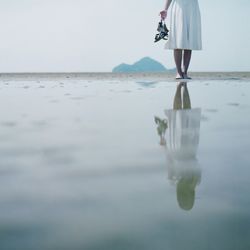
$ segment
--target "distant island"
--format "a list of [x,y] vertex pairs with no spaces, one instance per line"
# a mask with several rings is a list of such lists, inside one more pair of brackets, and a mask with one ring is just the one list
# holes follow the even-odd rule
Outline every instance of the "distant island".
[[112,71],[114,73],[118,73],[137,72],[165,72],[174,71],[175,69],[168,70],[159,62],[149,57],[145,57],[143,58],[131,65],[123,63],[115,67]]

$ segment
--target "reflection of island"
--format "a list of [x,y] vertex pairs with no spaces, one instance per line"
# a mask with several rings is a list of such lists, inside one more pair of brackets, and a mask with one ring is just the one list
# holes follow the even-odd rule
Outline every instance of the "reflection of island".
[[[201,169],[196,158],[196,154],[199,142],[200,125],[201,115],[201,109],[199,108],[192,109],[189,95],[187,85],[186,83],[181,83],[177,86],[177,90],[175,95],[173,109],[165,110],[165,113],[167,117],[167,129],[161,134],[165,136],[165,146],[167,158],[168,177],[170,181],[176,185],[177,199],[180,207],[185,210],[190,210],[193,208],[195,197],[195,188],[200,183],[201,177]],[[158,121],[158,135],[159,133],[159,128],[162,124]],[[182,94],[182,88],[183,90],[183,97]]]

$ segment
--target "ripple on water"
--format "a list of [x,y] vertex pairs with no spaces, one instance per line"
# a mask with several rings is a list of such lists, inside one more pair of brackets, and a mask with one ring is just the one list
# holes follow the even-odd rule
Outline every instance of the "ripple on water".
[[55,99],[48,101],[51,103],[59,103],[59,100]]
[[201,121],[205,122],[210,120],[209,119],[207,116],[203,115],[201,117]]
[[213,113],[217,113],[218,111],[218,109],[205,109],[205,112]]
[[33,126],[38,127],[42,127],[47,126],[47,122],[45,121],[41,121],[43,120],[39,121],[33,121],[32,124]]
[[72,97],[69,99],[76,100],[83,100],[87,98],[85,97]]
[[0,123],[2,125],[0,126],[9,127],[13,127],[17,126],[17,122],[11,121],[4,121]]
[[238,103],[235,103],[231,102],[233,103],[229,103],[226,105],[231,106],[237,107],[241,104]]

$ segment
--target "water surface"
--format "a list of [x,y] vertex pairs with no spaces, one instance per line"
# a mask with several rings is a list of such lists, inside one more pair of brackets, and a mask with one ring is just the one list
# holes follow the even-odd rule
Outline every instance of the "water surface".
[[[174,110],[174,100],[178,83],[153,80],[120,80],[70,79],[47,80],[0,80],[0,89],[0,249],[48,249],[125,250],[129,249],[160,250],[197,250],[203,249],[250,250],[250,200],[249,196],[250,150],[250,81],[240,79],[196,80],[187,83],[192,109],[201,110],[196,133],[195,151],[180,159],[174,155],[174,164],[168,158],[174,154],[169,146],[169,127],[166,131],[165,146],[158,135],[155,115],[162,120],[167,119],[165,110]],[[177,124],[178,130],[188,137],[192,132],[192,124],[187,131]],[[175,135],[180,137],[180,132]]]

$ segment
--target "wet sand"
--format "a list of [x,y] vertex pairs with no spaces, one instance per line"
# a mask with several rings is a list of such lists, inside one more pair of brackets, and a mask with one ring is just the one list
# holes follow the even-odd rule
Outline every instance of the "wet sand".
[[[82,73],[78,72],[72,73],[67,73],[4,73],[0,74],[0,80],[34,80],[38,79],[42,80],[61,79],[73,79],[78,80],[82,79],[89,80],[110,80],[115,79],[120,81],[129,80],[137,80],[139,79],[144,80],[171,81],[175,78],[175,73],[168,73],[170,72],[164,73]],[[237,79],[246,80],[250,80],[250,72],[190,72],[190,75],[196,80],[223,80],[221,79],[230,80],[239,80]]]

